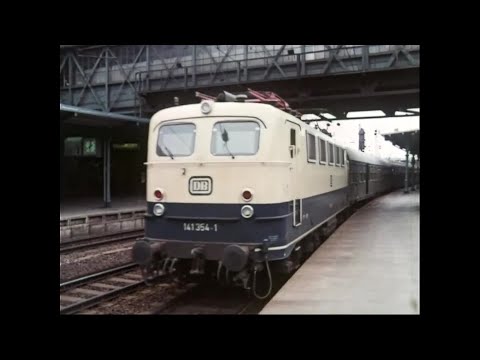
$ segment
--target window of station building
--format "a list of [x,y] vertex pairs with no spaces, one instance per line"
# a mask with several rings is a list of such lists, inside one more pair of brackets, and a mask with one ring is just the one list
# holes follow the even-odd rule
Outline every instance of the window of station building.
[[334,155],[333,144],[329,143],[328,144],[328,151],[329,161],[329,165],[334,165]]
[[168,156],[172,157],[179,156],[188,156],[192,154],[194,150],[196,130],[196,126],[194,124],[186,123],[180,124],[172,124],[160,126],[157,144],[157,156]]
[[315,136],[307,132],[306,131],[307,147],[307,158],[308,162],[315,163],[316,163],[316,151]]
[[74,156],[82,156],[82,138],[80,137],[69,137],[64,140],[64,155],[67,156],[73,157]]
[[216,156],[255,155],[258,151],[259,147],[260,133],[260,128],[259,124],[253,121],[227,121],[216,123],[212,130],[211,149],[211,153]]
[[101,142],[96,138],[71,137],[67,137],[64,141],[64,156],[69,157],[102,157],[102,153]]
[[340,150],[338,146],[335,146],[335,154],[336,166],[339,166],[340,164],[340,153],[339,149]]
[[325,140],[318,138],[319,160],[319,163],[322,164],[326,164],[326,157],[327,159],[326,150],[326,144]]
[[112,149],[116,150],[125,151],[134,151],[139,150],[139,144],[137,143],[114,143],[116,144],[112,144]]

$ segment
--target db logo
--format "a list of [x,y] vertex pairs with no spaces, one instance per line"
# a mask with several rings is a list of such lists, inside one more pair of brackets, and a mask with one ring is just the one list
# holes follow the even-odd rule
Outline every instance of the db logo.
[[189,190],[190,194],[195,195],[207,195],[211,194],[212,190],[212,179],[209,177],[192,177],[189,181]]

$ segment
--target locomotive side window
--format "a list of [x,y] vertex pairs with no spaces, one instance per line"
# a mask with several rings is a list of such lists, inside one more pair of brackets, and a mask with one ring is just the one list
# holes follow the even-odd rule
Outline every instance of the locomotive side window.
[[306,131],[307,147],[307,158],[308,162],[315,163],[316,163],[316,149],[315,136],[307,132]]
[[211,153],[215,156],[253,155],[257,154],[259,146],[260,127],[256,122],[250,121],[238,121],[234,122],[230,121],[220,122],[215,124],[212,131],[211,148]]
[[340,164],[340,160],[339,147],[337,146],[335,146],[335,158],[336,166],[339,166]]
[[196,126],[193,124],[172,124],[168,125],[160,126],[157,144],[157,156],[169,156],[173,158],[175,156],[188,156],[192,154],[194,150],[196,130]]
[[329,165],[333,165],[334,163],[334,157],[333,144],[329,143],[328,144],[328,149],[329,161]]
[[325,140],[318,138],[319,156],[319,160],[320,164],[326,164],[326,144]]
[[[296,130],[294,129],[290,129],[290,145],[292,146],[296,146]],[[294,149],[290,149],[290,154],[292,159],[294,155]]]

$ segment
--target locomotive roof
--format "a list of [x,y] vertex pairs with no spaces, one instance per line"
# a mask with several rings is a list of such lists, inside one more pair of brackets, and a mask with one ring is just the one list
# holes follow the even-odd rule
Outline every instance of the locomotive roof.
[[276,111],[281,111],[270,105],[266,104],[231,102],[210,102],[212,106],[212,111],[207,115],[199,114],[201,103],[176,106],[170,107],[159,111],[153,115],[152,120],[154,122],[160,121],[166,119],[195,118],[205,116],[217,116],[226,115],[229,113],[244,113],[246,114],[241,116],[247,116],[251,111],[252,115],[258,116],[264,113],[268,113],[272,114]]
[[306,129],[323,139],[340,146],[335,140],[309,125],[301,120],[290,114],[269,104],[259,103],[225,102],[210,102],[212,105],[212,111],[207,115],[200,115],[199,110],[202,103],[175,106],[161,110],[153,115],[151,123],[154,127],[161,121],[169,119],[197,118],[204,116],[216,116],[227,115],[230,113],[245,113],[238,116],[253,116],[261,118],[262,115],[274,116],[283,115],[287,119],[299,125],[302,129]]
[[156,127],[160,121],[171,119],[181,119],[196,118],[204,116],[216,116],[226,115],[229,113],[246,113],[240,116],[250,116],[261,117],[263,114],[272,116],[281,113],[290,121],[297,123],[303,129],[307,129],[312,133],[324,140],[330,142],[335,145],[345,148],[350,159],[356,161],[379,165],[402,166],[402,165],[387,160],[370,154],[366,154],[358,150],[341,145],[337,141],[292,115],[273,106],[268,104],[258,103],[228,102],[210,102],[212,105],[212,110],[210,114],[206,115],[200,115],[199,110],[202,103],[175,106],[161,110],[154,114],[150,125]]

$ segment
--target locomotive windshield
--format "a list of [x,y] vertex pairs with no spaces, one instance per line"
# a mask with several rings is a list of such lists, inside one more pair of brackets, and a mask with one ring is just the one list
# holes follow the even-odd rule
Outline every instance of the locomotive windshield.
[[229,121],[227,122],[217,122],[214,126],[212,132],[211,153],[216,156],[250,155],[253,155],[257,153],[259,146],[260,127],[256,122],[250,121],[241,121],[235,122]]
[[188,156],[192,154],[194,149],[196,128],[194,124],[172,124],[163,126],[159,129],[159,133],[157,145],[157,155],[162,156],[169,156],[172,158],[175,156]]

